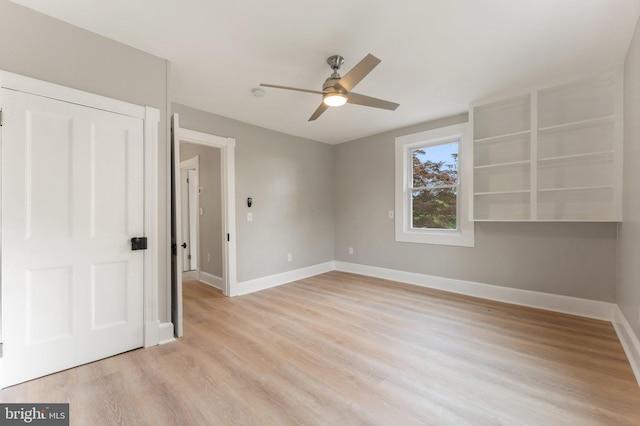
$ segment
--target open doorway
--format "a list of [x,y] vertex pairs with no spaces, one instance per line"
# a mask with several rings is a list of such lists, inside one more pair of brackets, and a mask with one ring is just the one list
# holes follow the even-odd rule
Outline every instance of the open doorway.
[[[196,155],[185,160],[184,158],[189,156],[189,147],[182,146],[180,168],[181,199],[180,206],[182,214],[182,234],[184,243],[186,246],[182,253],[183,259],[182,265],[183,279],[191,279],[195,280],[199,279],[199,268],[201,264],[199,257],[200,235],[200,216],[204,214],[204,210],[200,206],[200,196],[204,189],[200,185],[199,155]],[[218,212],[220,209],[220,203],[218,203]],[[207,162],[206,166],[212,165]]]
[[220,161],[221,149],[214,147],[180,141],[180,161],[182,237],[182,244],[186,245],[182,251],[182,270],[183,280],[197,280],[217,288],[223,291],[223,257],[224,245],[222,217],[222,173]]
[[220,289],[225,296],[235,295],[236,271],[235,252],[235,176],[234,158],[235,140],[180,128],[178,115],[174,113],[172,131],[173,140],[172,221],[172,272],[171,311],[175,334],[178,338],[183,335],[182,288],[183,279],[196,280]]

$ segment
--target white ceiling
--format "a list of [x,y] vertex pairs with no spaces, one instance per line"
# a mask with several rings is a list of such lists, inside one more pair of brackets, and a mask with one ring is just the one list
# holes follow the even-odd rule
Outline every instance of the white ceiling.
[[[315,140],[334,144],[409,125],[466,111],[470,102],[495,93],[542,84],[569,77],[609,70],[622,63],[640,11],[640,0],[328,0],[320,1],[278,0],[12,0],[17,3],[169,60],[171,64],[171,95],[173,101],[252,124]],[[401,104],[394,112],[355,105],[329,109],[315,122],[306,121],[321,101],[319,95],[267,88],[264,98],[252,97],[251,90],[261,82],[319,90],[331,71],[325,61],[332,53],[344,56],[343,75],[369,52],[383,60],[353,91]]]

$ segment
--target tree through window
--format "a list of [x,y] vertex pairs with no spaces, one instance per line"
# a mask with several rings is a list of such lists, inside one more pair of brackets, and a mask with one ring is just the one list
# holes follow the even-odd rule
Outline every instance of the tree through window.
[[435,145],[418,147],[410,150],[412,167],[411,184],[410,190],[412,194],[411,211],[412,228],[417,229],[425,228],[432,229],[457,229],[458,203],[457,204],[458,188],[458,140]]

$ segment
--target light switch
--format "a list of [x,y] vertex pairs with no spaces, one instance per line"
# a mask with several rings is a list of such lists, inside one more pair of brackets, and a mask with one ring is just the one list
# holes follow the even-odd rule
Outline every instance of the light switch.
[[199,214],[202,216],[204,214],[204,210],[201,206],[199,209]]
[[252,212],[248,212],[247,215],[247,221],[251,222],[252,220],[253,222],[253,216]]

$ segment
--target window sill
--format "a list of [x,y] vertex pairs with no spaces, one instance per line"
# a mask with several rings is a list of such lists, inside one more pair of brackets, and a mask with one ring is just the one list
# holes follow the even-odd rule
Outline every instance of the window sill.
[[426,244],[455,246],[468,247],[474,247],[475,244],[473,232],[453,231],[444,230],[442,231],[427,231],[423,232],[419,231],[414,231],[396,232],[395,240],[399,242],[405,242]]

